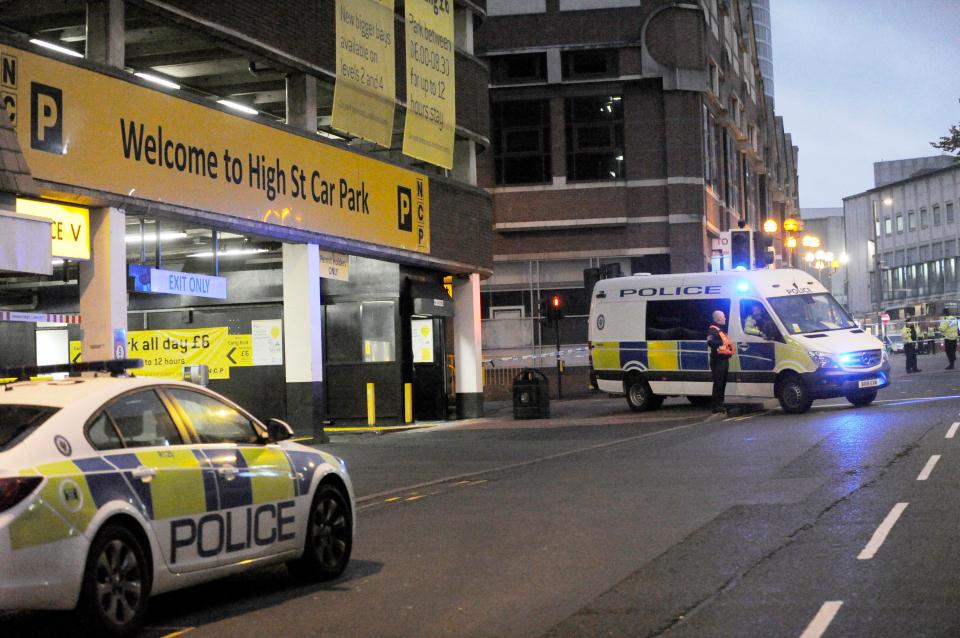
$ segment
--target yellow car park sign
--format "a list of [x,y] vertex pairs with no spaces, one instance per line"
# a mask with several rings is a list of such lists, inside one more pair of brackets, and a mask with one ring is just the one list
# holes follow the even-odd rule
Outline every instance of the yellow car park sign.
[[15,86],[7,89],[19,103],[16,127],[20,144],[34,179],[160,202],[428,254],[430,250],[430,187],[427,176],[316,139],[203,105],[182,96],[163,93],[120,78],[90,70],[2,44],[0,55],[16,67]]
[[90,256],[90,232],[89,211],[85,208],[48,202],[17,198],[16,203],[16,213],[51,220],[51,256],[79,260],[88,260]]

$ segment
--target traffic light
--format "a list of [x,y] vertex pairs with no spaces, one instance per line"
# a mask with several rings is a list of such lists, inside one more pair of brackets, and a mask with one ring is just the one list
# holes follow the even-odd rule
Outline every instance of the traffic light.
[[756,268],[761,269],[765,268],[773,263],[775,259],[775,255],[773,251],[774,238],[772,235],[764,233],[754,233],[754,253],[756,261]]
[[750,270],[753,262],[752,255],[751,230],[730,230],[730,243],[731,269],[737,269]]
[[549,300],[547,311],[547,315],[548,321],[557,321],[563,318],[563,314],[562,301],[560,295],[554,294]]
[[539,321],[542,326],[547,326],[549,322],[549,300],[546,298],[540,298],[538,305],[538,313]]

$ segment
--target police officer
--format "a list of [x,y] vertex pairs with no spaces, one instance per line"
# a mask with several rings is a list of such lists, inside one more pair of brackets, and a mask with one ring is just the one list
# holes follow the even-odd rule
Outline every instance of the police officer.
[[940,322],[939,327],[944,339],[944,346],[949,365],[944,369],[949,370],[954,370],[958,337],[958,329],[956,320],[951,316],[948,315]]
[[755,336],[764,336],[762,328],[763,320],[763,310],[760,304],[754,304],[751,309],[751,313],[747,317],[744,323],[744,333]]
[[906,360],[906,373],[921,372],[917,367],[917,329],[915,323],[905,323],[901,333],[904,344],[904,349]]
[[729,365],[729,358],[735,354],[735,347],[732,341],[723,329],[726,325],[726,318],[724,312],[720,310],[715,310],[712,315],[713,322],[709,327],[707,342],[709,349],[709,360],[713,384],[711,405],[713,413],[724,413],[724,401]]

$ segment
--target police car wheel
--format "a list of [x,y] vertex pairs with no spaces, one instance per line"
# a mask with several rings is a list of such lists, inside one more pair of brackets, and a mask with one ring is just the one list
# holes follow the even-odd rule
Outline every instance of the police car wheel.
[[657,409],[663,404],[663,398],[653,394],[648,383],[643,378],[635,377],[626,382],[625,394],[628,404],[633,411],[644,411]]
[[319,487],[313,501],[307,525],[306,542],[303,556],[289,565],[292,572],[298,577],[310,580],[325,581],[339,577],[345,570],[350,558],[352,547],[352,518],[347,499],[341,491],[332,485],[326,484]]
[[100,631],[102,635],[122,636],[132,633],[141,623],[146,612],[151,583],[150,567],[140,541],[129,529],[118,525],[108,525],[99,532],[91,545],[83,580],[80,601],[78,608]]
[[863,407],[868,405],[876,399],[878,392],[877,390],[871,390],[861,390],[855,391],[847,395],[847,400],[853,405],[857,407]]
[[798,376],[792,375],[783,379],[778,385],[776,392],[777,398],[783,410],[788,413],[795,414],[805,413],[812,406],[812,399],[808,390],[802,379]]

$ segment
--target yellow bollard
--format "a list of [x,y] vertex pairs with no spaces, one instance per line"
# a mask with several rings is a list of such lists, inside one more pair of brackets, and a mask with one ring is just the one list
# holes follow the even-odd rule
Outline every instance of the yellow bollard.
[[367,409],[367,418],[368,426],[374,426],[376,422],[375,393],[375,383],[366,383]]
[[409,424],[413,422],[412,387],[412,383],[404,383],[404,413],[405,423]]

